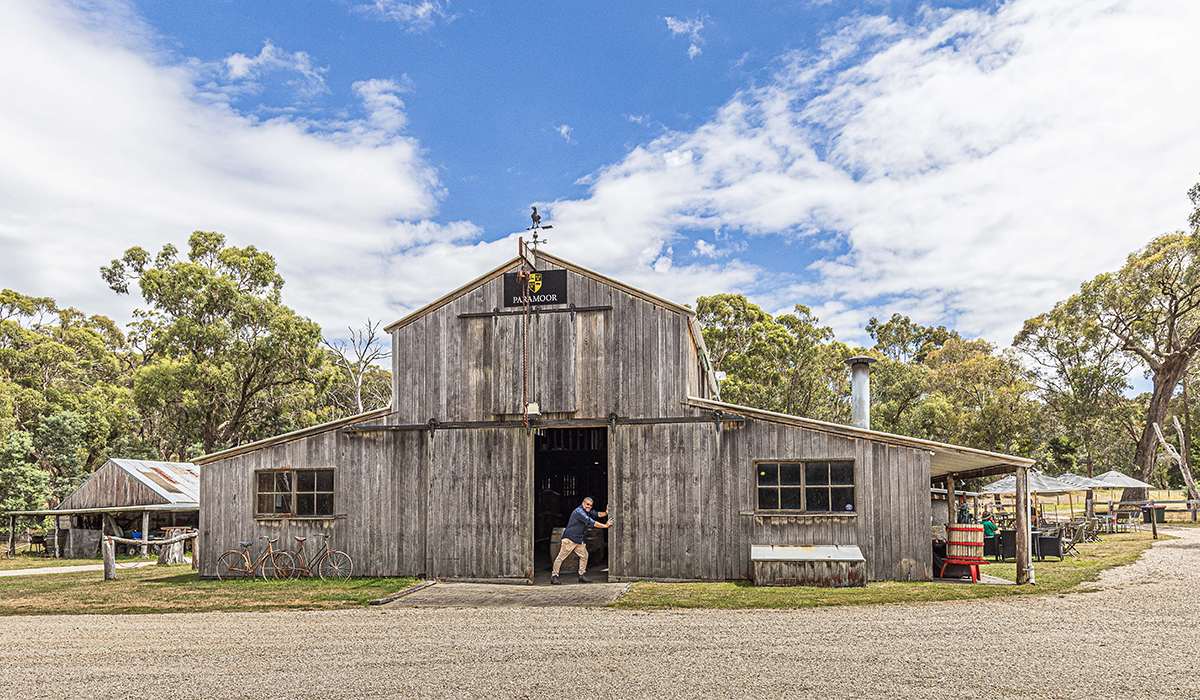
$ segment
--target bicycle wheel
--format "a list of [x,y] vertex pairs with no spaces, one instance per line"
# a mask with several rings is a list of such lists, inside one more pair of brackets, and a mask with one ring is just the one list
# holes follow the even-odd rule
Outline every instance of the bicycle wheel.
[[292,558],[293,568],[290,578],[297,579],[307,574],[310,578],[314,574],[308,569],[308,565],[306,560],[299,551],[292,549],[282,550],[290,554]]
[[241,553],[235,550],[230,550],[223,553],[219,558],[217,563],[216,574],[218,579],[223,581],[246,576],[249,572],[246,562]]
[[351,576],[353,564],[351,558],[342,551],[333,550],[320,562],[319,574],[323,580],[346,580]]
[[295,574],[295,563],[291,554],[286,551],[276,551],[267,560],[263,562],[263,577],[276,580],[286,580],[292,578]]

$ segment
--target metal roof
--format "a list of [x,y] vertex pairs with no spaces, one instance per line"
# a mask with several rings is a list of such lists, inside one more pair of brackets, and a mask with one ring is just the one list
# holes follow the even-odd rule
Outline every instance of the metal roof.
[[823,561],[846,562],[865,562],[865,558],[857,545],[802,545],[798,546],[784,545],[763,545],[751,544],[751,561]]
[[125,471],[172,504],[199,504],[199,469],[195,464],[187,463],[118,459],[108,460]]

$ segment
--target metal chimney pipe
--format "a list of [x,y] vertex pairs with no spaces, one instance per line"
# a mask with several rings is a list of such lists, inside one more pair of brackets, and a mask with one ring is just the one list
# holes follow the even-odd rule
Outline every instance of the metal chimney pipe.
[[851,372],[851,406],[852,412],[851,425],[857,428],[870,429],[870,373],[869,366],[878,360],[867,356],[859,355],[846,360],[846,364],[850,366]]

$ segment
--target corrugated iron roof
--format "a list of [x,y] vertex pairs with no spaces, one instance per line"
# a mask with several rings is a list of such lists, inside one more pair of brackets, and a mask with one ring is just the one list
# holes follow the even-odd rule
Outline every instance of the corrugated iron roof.
[[110,459],[110,461],[137,479],[172,504],[199,503],[199,469],[195,464],[155,461],[120,459]]

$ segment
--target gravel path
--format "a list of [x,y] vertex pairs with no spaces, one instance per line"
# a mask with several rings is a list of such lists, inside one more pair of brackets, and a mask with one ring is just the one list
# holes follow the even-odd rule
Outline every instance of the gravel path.
[[[103,564],[84,565],[53,567],[41,567],[25,569],[16,569],[0,571],[0,577],[70,573],[85,571],[103,571]],[[133,563],[117,563],[118,568],[137,568],[154,565],[157,561],[146,561]]]
[[[0,618],[0,686],[3,697],[174,698],[408,697],[541,698],[552,696],[678,698],[737,697],[770,698],[1200,698],[1200,529],[1173,530],[1180,539],[1159,543],[1136,564],[1107,572],[1093,592],[1018,599],[789,611],[698,611],[645,613],[603,609],[376,609],[333,612]],[[142,657],[160,660],[165,667],[155,669],[129,660]]]

